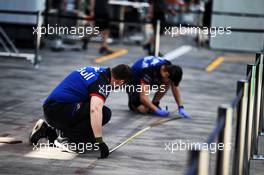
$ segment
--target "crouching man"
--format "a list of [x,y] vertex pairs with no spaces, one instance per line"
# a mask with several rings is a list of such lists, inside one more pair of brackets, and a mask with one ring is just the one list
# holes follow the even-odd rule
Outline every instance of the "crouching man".
[[49,141],[65,151],[71,152],[76,150],[71,150],[69,145],[72,143],[90,143],[97,144],[101,153],[101,158],[106,158],[109,154],[109,150],[102,138],[102,126],[109,122],[111,115],[111,110],[107,107],[103,105],[113,86],[121,86],[131,79],[132,75],[132,72],[129,66],[121,64],[111,68],[85,67],[74,71],[67,76],[51,93],[45,101],[43,106],[45,121],[41,119],[37,122],[30,135],[29,140],[30,144],[37,144],[41,138],[47,138]]
[[[146,57],[138,59],[132,66],[133,75],[133,79],[127,91],[129,99],[128,105],[130,110],[141,113],[153,112],[159,116],[164,116],[164,117],[169,115],[169,110],[160,108],[159,104],[161,99],[166,93],[170,87],[171,87],[174,98],[178,106],[178,114],[186,118],[192,118],[185,110],[181,99],[179,87],[180,82],[182,78],[182,68],[177,65],[173,65],[167,60],[161,57],[150,56],[146,56]],[[157,90],[152,101],[149,97],[149,91],[155,86]],[[136,87],[131,89],[131,86]],[[140,91],[136,90],[140,88]]]

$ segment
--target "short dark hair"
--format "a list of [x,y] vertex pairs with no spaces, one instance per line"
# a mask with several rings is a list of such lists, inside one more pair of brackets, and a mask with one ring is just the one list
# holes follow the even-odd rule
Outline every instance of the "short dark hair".
[[173,82],[175,86],[178,86],[180,82],[182,79],[183,72],[181,67],[177,65],[168,65],[167,67],[169,74],[169,79]]
[[132,70],[128,65],[124,64],[120,64],[112,68],[112,73],[114,78],[118,80],[124,80],[125,82],[126,83],[130,81],[132,79],[133,75]]

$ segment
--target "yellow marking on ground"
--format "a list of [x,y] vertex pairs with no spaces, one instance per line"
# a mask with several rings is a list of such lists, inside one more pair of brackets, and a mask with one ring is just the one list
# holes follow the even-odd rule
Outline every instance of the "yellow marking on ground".
[[128,50],[126,49],[117,49],[119,50],[115,50],[112,54],[110,54],[100,57],[96,58],[95,61],[97,63],[101,63],[107,61],[111,59],[117,58],[128,53]]
[[254,62],[255,57],[252,55],[225,55],[225,62]]
[[169,118],[161,118],[156,120],[152,123],[150,124],[145,128],[139,131],[134,134],[118,145],[110,150],[110,154],[116,150],[132,141],[134,139],[141,135],[148,130],[152,128],[167,122],[170,121],[175,120],[183,118],[177,115]]
[[223,62],[224,62],[225,58],[224,60],[224,57],[220,56],[222,57],[219,57],[214,60],[207,66],[205,70],[208,72],[211,72],[215,69]]

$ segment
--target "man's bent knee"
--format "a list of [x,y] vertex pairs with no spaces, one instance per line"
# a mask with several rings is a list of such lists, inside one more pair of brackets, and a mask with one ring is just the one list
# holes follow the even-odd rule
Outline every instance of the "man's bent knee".
[[103,107],[102,112],[103,110],[102,114],[103,112],[103,125],[107,124],[110,120],[111,118],[112,113],[110,109],[108,107],[104,106]]

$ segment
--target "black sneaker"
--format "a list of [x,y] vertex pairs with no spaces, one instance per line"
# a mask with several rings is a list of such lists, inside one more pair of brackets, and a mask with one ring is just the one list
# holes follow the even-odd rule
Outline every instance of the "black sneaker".
[[164,53],[163,55],[160,51],[158,54],[159,57],[163,57],[164,55]]
[[29,138],[29,142],[31,145],[36,144],[37,144],[40,139],[43,138],[47,138],[46,132],[48,127],[47,123],[42,119],[39,119],[35,125],[31,133],[30,134]]
[[[149,55],[155,55],[155,53],[154,49],[153,49],[151,44],[150,43],[146,43],[148,44],[144,44],[142,47],[144,51],[145,49],[147,53]],[[164,55],[163,54],[159,52],[158,55],[159,57],[163,57]]]
[[56,147],[61,149],[66,152],[72,153],[76,153],[79,151],[76,149],[76,145],[72,145],[76,143],[71,143],[69,139],[70,138],[64,137],[59,136],[54,142],[54,143]]
[[[158,56],[161,57],[165,56],[160,52],[158,52]],[[155,53],[156,52],[150,52],[149,55],[153,55],[154,57]]]
[[88,48],[88,44],[89,40],[85,38],[86,39],[83,39],[82,49],[85,50],[89,49]]
[[101,47],[99,50],[100,55],[101,54],[104,55],[112,54],[113,52],[114,51],[110,50],[109,49],[105,47]]

